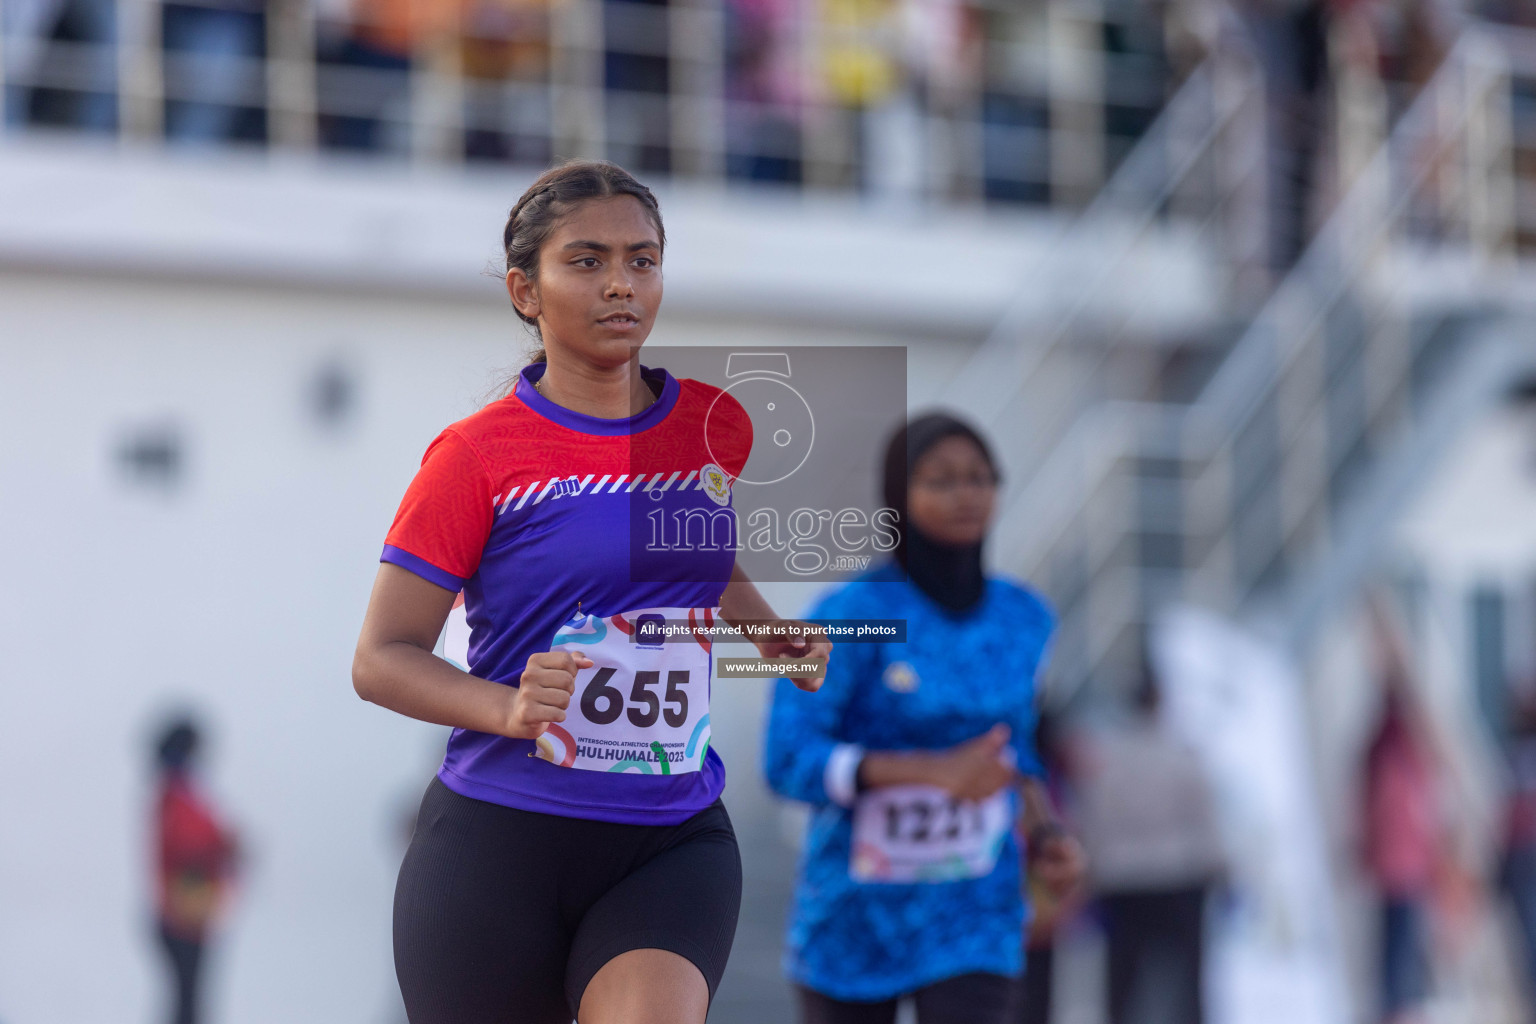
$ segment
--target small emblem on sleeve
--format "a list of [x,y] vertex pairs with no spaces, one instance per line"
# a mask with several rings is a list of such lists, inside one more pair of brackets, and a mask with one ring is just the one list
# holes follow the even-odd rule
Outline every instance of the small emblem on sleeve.
[[897,693],[909,693],[915,691],[919,685],[920,679],[912,666],[903,661],[896,661],[887,666],[883,674],[883,682],[888,689]]
[[705,492],[717,505],[724,506],[730,503],[730,489],[729,478],[720,467],[712,463],[704,464],[700,472],[700,486]]

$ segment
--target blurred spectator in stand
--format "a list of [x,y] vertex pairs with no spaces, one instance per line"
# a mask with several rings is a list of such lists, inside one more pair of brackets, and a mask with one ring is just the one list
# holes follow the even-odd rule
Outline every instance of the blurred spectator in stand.
[[194,779],[200,744],[200,731],[193,721],[184,717],[166,725],[155,747],[159,791],[153,824],[156,844],[158,923],[159,941],[167,957],[173,986],[171,1024],[197,1024],[201,1019],[200,993],[206,950],[211,933],[228,896],[237,854],[235,840],[197,789]]
[[822,111],[818,147],[824,166],[821,173],[830,182],[869,187],[874,176],[886,170],[872,166],[874,153],[884,158],[891,148],[885,136],[894,128],[899,130],[903,97],[899,95],[901,82],[897,60],[899,29],[895,0],[819,0],[822,78],[829,107]]
[[1406,85],[1408,101],[1433,77],[1468,19],[1468,0],[1397,0],[1389,6],[1395,39],[1388,62],[1383,68],[1383,76]]
[[916,150],[913,187],[942,199],[973,197],[979,192],[979,183],[974,180],[975,168],[963,158],[969,142],[967,126],[979,117],[984,74],[984,47],[980,17],[974,6],[965,0],[901,0],[902,49],[904,70],[914,121],[910,128],[911,144]]
[[[1328,0],[1326,9],[1331,44],[1337,178],[1324,205],[1341,195],[1377,152],[1391,128],[1437,71],[1465,21],[1465,0]],[[1432,183],[1411,196],[1417,230],[1437,237],[1441,231],[1435,199],[1444,189]],[[1444,143],[1432,123],[1414,143],[1432,179],[1453,171],[1444,165],[1450,161],[1441,151]]]
[[1162,10],[1156,7],[1136,5],[1128,8],[1120,18],[1104,25],[1105,60],[1116,62],[1106,74],[1104,114],[1104,129],[1106,137],[1106,177],[1111,174],[1157,117],[1167,99],[1173,70],[1167,48],[1167,31]]
[[1126,1024],[1154,1019],[1200,1024],[1203,1020],[1204,913],[1208,891],[1224,872],[1225,858],[1208,779],[1195,751],[1177,737],[1160,715],[1160,683],[1146,666],[1135,696],[1137,714],[1132,722],[1095,740],[1084,756],[1080,781],[1080,825],[1092,879],[1103,910],[1108,943],[1108,1024]]
[[726,65],[728,176],[758,181],[797,183],[802,182],[801,70],[799,48],[799,0],[726,0]]
[[1391,120],[1389,96],[1382,77],[1383,57],[1379,23],[1382,5],[1378,0],[1330,0],[1326,8],[1330,51],[1330,78],[1332,82],[1333,173],[1323,186],[1328,194],[1317,197],[1321,206],[1330,207],[1352,184],[1379,150]]
[[670,36],[668,13],[669,0],[604,0],[604,78],[608,158],[635,172],[666,173],[671,171]]
[[344,16],[321,18],[317,27],[318,132],[321,144],[329,148],[359,151],[406,148],[406,127],[410,120],[410,74],[415,50],[430,37],[431,27],[446,18],[456,19],[456,10],[446,11],[447,0],[350,0]]
[[165,96],[164,123],[166,137],[178,143],[199,144],[265,140],[267,131],[265,112],[265,66],[267,17],[265,0],[192,0],[164,3],[161,12]]
[[1478,16],[1488,20],[1517,25],[1536,27],[1536,5],[1527,0],[1478,0],[1470,6]]
[[31,118],[32,93],[36,84],[51,27],[58,16],[59,0],[9,0],[0,6],[0,30],[6,43],[3,57],[6,64],[3,100],[4,123],[7,127],[25,125]]
[[462,17],[461,64],[466,86],[465,158],[543,164],[552,160],[552,122],[547,84],[551,65],[550,36],[551,0],[469,0]]
[[979,14],[982,36],[976,61],[981,80],[980,112],[983,150],[982,191],[986,199],[1043,204],[1051,201],[1050,103],[1038,80],[1039,70],[1029,56],[1050,42],[1046,19],[1022,5],[1015,9],[991,8]]
[[4,30],[8,77],[12,83],[5,87],[6,122],[107,132],[115,131],[118,123],[117,70],[117,0],[8,0],[0,5],[0,25]]
[[1381,1020],[1391,1024],[1413,1020],[1428,992],[1429,914],[1442,852],[1440,811],[1437,805],[1432,754],[1402,668],[1394,659],[1385,670],[1383,711],[1367,751],[1364,768],[1365,865],[1380,897],[1381,944],[1380,948]]
[[1522,935],[1525,971],[1532,991],[1536,991],[1536,700],[1528,693],[1515,707],[1511,715],[1512,732],[1508,749],[1510,790],[1506,804],[1502,882],[1508,894]]
[[1270,260],[1275,270],[1283,271],[1295,263],[1309,242],[1315,218],[1313,201],[1318,185],[1318,171],[1322,155],[1318,142],[1325,138],[1328,73],[1328,38],[1324,0],[1234,0],[1234,7],[1246,25],[1258,59],[1266,90],[1270,244]]

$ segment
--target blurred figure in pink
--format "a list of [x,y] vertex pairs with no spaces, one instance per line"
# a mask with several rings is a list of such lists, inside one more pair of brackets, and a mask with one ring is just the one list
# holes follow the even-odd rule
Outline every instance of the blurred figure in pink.
[[201,1020],[200,987],[208,939],[227,897],[236,861],[237,843],[194,784],[194,771],[201,739],[196,723],[186,717],[171,721],[160,734],[155,750],[159,779],[153,826],[156,844],[158,937],[170,966],[173,994],[170,1024],[196,1024]]
[[1441,830],[1431,749],[1417,723],[1404,679],[1396,670],[1388,670],[1383,711],[1365,758],[1365,865],[1381,896],[1381,1021],[1402,1024],[1416,1020],[1428,990],[1429,961],[1428,956],[1429,912],[1441,857]]
[[1528,981],[1536,986],[1536,700],[1527,693],[1513,708],[1511,734],[1508,747],[1509,790],[1506,796],[1501,881],[1510,899],[1524,944],[1524,963]]
[[726,96],[730,106],[726,126],[728,144],[727,173],[733,178],[790,183],[802,183],[802,107],[805,102],[800,35],[803,29],[801,10],[797,0],[728,0],[725,9],[726,41]]

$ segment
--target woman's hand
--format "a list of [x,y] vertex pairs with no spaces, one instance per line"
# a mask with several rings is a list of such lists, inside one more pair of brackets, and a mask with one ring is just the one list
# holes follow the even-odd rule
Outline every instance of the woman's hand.
[[[791,658],[825,662],[829,657],[834,645],[826,636],[825,631],[814,623],[780,618],[767,623],[767,629],[753,636],[752,641],[763,658],[770,659]],[[790,677],[792,682],[803,691],[814,692],[821,687],[825,675],[813,677]]]
[[[779,618],[741,568],[738,564],[733,567],[731,579],[722,594],[720,605],[721,618],[739,629],[750,623],[753,628],[748,633],[748,638],[764,658],[801,658],[826,660],[829,656],[833,646],[822,628],[811,623]],[[819,690],[823,677],[791,677],[791,681],[802,690],[812,692]]]
[[960,744],[939,755],[933,764],[932,781],[959,799],[974,801],[985,799],[1016,780],[1017,774],[1015,767],[1004,759],[1003,752],[1010,737],[1010,729],[1005,725],[999,724],[980,736]]
[[1086,855],[1077,840],[1070,835],[1058,829],[1053,831],[1040,832],[1030,840],[1027,862],[1027,870],[1057,901],[1071,897],[1081,884],[1086,872]]
[[578,671],[592,666],[594,662],[583,654],[566,651],[553,651],[531,654],[515,692],[504,735],[521,739],[535,739],[547,731],[550,724],[564,721],[575,687],[575,678]]

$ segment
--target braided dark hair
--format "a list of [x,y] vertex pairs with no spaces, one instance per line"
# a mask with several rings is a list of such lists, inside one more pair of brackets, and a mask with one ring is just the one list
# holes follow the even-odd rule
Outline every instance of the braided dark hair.
[[[645,208],[657,231],[661,248],[665,248],[665,233],[656,198],[651,191],[618,165],[604,161],[571,161],[548,170],[529,187],[511,210],[505,226],[503,238],[507,269],[520,268],[531,280],[536,278],[540,249],[562,216],[582,201],[626,195],[636,198]],[[517,310],[518,317],[535,328],[538,322]],[[545,359],[542,347],[532,359],[536,362]]]

